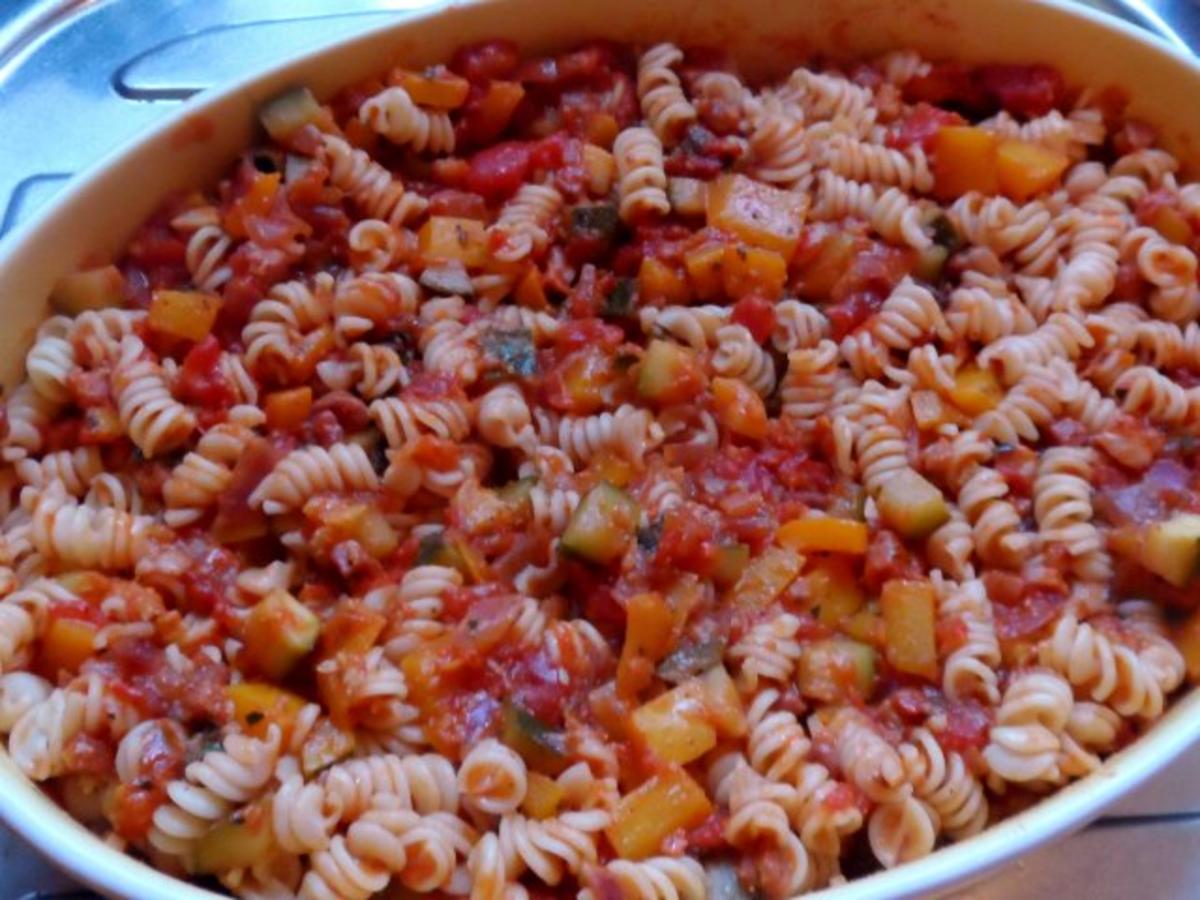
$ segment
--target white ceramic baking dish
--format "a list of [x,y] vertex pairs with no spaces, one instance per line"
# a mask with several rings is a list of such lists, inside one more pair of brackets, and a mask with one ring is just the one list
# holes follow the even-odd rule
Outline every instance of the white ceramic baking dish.
[[[58,276],[79,266],[112,258],[165,194],[213,179],[253,137],[257,105],[286,86],[305,83],[321,96],[395,63],[422,64],[443,60],[460,44],[497,36],[512,38],[531,51],[558,48],[592,36],[645,43],[660,39],[726,47],[749,73],[780,69],[816,52],[855,56],[910,46],[931,57],[970,61],[1045,62],[1057,65],[1071,84],[1123,87],[1132,98],[1131,112],[1160,126],[1164,144],[1194,166],[1200,142],[1200,64],[1133,27],[1062,0],[574,0],[483,0],[443,5],[417,14],[398,14],[395,23],[291,61],[255,77],[192,100],[168,120],[82,174],[40,217],[0,243],[0,373],[9,389],[20,376],[21,360],[39,321],[47,314],[46,296]],[[1096,773],[973,838],[912,864],[857,881],[822,896],[883,898],[953,894],[995,867],[1082,825],[1186,750],[1200,732],[1200,693],[1192,691],[1145,737],[1111,759]],[[0,817],[54,863],[109,896],[198,900],[216,895],[173,879],[104,845],[26,780],[0,750]]]

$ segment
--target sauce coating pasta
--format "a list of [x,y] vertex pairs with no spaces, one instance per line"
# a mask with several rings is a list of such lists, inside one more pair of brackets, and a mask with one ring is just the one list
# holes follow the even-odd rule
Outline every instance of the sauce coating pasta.
[[924,856],[1093,771],[1158,718],[1200,670],[1200,295],[1200,191],[1111,94],[1070,90],[1049,66],[961,66],[902,52],[839,67],[802,66],[770,83],[746,83],[716,51],[594,43],[535,59],[493,40],[420,72],[400,66],[320,102],[298,88],[263,106],[264,138],[213,188],[167,199],[114,264],[64,277],[26,359],[27,379],[5,399],[0,557],[0,727],[15,765],[110,842],[177,876],[213,879],[237,897],[366,898],[391,890],[496,900],[557,896],[641,898],[790,897]]

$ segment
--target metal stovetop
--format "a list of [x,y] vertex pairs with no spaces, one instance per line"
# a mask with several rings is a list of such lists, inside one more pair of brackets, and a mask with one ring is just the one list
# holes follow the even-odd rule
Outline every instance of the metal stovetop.
[[[279,60],[366,29],[412,10],[437,4],[432,0],[0,0],[0,237],[44,203],[74,175],[198,91],[242,76]],[[1200,754],[1191,754],[1084,832],[1037,851],[969,892],[977,900],[1004,900],[1085,893],[1090,900],[1157,900],[1200,896]],[[53,896],[58,900],[88,897],[0,825],[0,900]],[[1200,47],[1200,0],[1085,0],[1090,5],[1152,30],[1179,48]]]

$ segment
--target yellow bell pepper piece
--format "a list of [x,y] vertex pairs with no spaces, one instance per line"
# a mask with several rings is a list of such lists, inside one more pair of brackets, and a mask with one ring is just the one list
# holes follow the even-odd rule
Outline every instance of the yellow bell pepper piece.
[[1034,143],[1018,140],[1007,140],[1000,143],[996,158],[999,185],[1002,192],[1015,201],[1023,202],[1038,194],[1051,190],[1057,183],[1070,162],[1066,154],[1049,149]]
[[605,829],[606,836],[619,857],[626,859],[639,860],[659,853],[663,839],[677,830],[696,827],[712,813],[712,805],[703,788],[681,769],[675,769],[655,776],[634,791],[624,796],[618,806],[612,824]]
[[942,200],[954,199],[970,191],[977,191],[991,196],[998,191],[997,152],[998,141],[997,136],[980,128],[969,126],[942,126],[934,136],[932,147],[933,167],[935,178],[935,193]]
[[210,333],[222,303],[221,298],[210,294],[194,291],[158,290],[153,293],[149,314],[149,324],[151,329],[161,334],[192,341],[201,341]]
[[733,233],[748,244],[775,251],[789,258],[798,245],[808,206],[808,200],[805,194],[779,189],[741,174],[725,174],[710,183],[707,193],[707,222],[709,226]]
[[868,529],[865,523],[844,519],[822,516],[792,520],[779,527],[775,539],[780,545],[801,552],[818,551],[844,553],[855,555],[866,554],[868,538]]
[[890,665],[897,670],[933,681],[937,679],[939,672],[935,632],[935,604],[932,586],[926,581],[894,579],[885,583],[880,599],[886,636],[885,655]]
[[423,225],[418,234],[418,248],[421,256],[425,262],[456,260],[468,267],[480,267],[488,261],[485,225],[477,220],[446,216],[433,216]]

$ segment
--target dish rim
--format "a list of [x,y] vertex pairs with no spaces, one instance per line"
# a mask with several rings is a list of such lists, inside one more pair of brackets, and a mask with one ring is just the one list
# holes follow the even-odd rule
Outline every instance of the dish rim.
[[[1199,685],[1178,698],[1152,729],[1121,751],[1105,759],[1099,770],[1062,788],[1022,812],[1002,820],[969,839],[942,847],[928,856],[895,869],[879,871],[813,895],[834,900],[941,895],[947,889],[967,887],[1024,852],[1084,826],[1115,801],[1166,768],[1200,737],[1200,689]],[[17,770],[0,745],[0,820],[55,866],[93,888],[110,895],[191,900],[217,900],[221,895],[170,875],[107,845],[72,819],[49,796]],[[110,171],[142,146],[166,139],[191,116],[200,115],[256,85],[281,76],[290,69],[305,70],[320,66],[321,57],[347,51],[356,44],[371,44],[385,34],[466,8],[506,3],[502,0],[450,0],[424,7],[395,10],[395,18],[264,67],[234,81],[193,96],[143,132],[117,145],[69,181],[52,199],[0,239],[0,279],[37,240],[64,208],[83,200],[89,192],[112,176]],[[1200,75],[1200,59],[1184,52],[1161,37],[1103,11],[1069,0],[1004,0],[1014,6],[1043,7],[1086,20],[1169,57]]]

